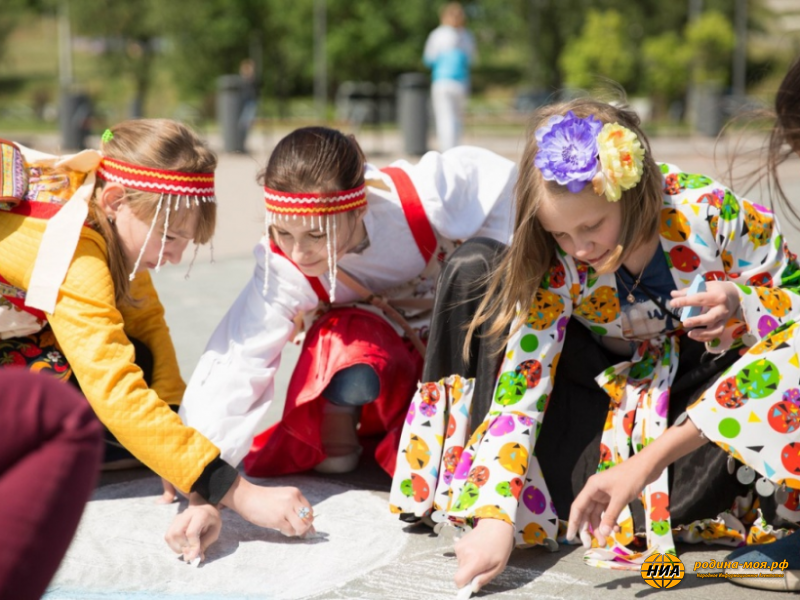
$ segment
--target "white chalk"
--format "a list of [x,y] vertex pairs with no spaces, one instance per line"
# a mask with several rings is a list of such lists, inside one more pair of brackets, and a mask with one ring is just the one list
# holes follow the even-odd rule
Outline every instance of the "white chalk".
[[479,588],[477,585],[477,576],[472,581],[472,582],[465,586],[459,589],[457,593],[456,600],[469,600],[472,594],[478,592]]
[[198,556],[193,559],[190,563],[192,567],[197,568],[198,568],[201,561],[201,556],[198,555]]

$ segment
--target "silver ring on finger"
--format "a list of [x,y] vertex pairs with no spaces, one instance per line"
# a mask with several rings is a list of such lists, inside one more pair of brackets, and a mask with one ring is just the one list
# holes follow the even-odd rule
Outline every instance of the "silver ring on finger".
[[304,520],[310,517],[311,515],[311,509],[307,507],[303,506],[297,510],[297,513],[300,518]]

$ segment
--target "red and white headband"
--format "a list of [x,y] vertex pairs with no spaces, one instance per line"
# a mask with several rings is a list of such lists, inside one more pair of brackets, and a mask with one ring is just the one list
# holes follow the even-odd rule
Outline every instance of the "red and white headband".
[[349,190],[336,192],[316,193],[288,193],[264,187],[264,196],[267,211],[284,217],[291,216],[307,217],[314,216],[331,215],[354,210],[367,205],[365,184]]
[[107,157],[103,157],[97,170],[97,177],[102,180],[116,183],[135,190],[173,196],[182,196],[204,202],[215,202],[214,173],[191,173],[159,169],[135,165]]

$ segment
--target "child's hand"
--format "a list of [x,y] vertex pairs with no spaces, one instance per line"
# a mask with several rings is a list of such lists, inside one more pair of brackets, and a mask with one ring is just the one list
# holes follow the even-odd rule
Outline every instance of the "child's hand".
[[175,487],[168,480],[161,478],[162,484],[163,492],[161,496],[156,500],[156,504],[170,504],[177,500],[177,491]]
[[574,540],[579,533],[586,548],[591,546],[589,531],[593,533],[600,545],[605,546],[607,537],[615,530],[618,517],[627,504],[638,497],[646,485],[655,481],[666,468],[676,460],[703,446],[708,441],[690,418],[671,427],[639,453],[605,471],[591,476],[572,504],[568,524],[567,539]]
[[239,515],[255,525],[278,530],[284,535],[292,537],[314,533],[313,522],[313,510],[309,502],[296,487],[266,487],[255,485],[239,476],[224,497],[222,503],[236,511]]
[[671,308],[679,310],[686,306],[699,306],[705,309],[703,314],[690,318],[683,322],[684,327],[689,330],[688,335],[693,340],[704,342],[710,341],[721,336],[727,322],[735,316],[740,306],[739,296],[735,284],[731,282],[715,281],[706,281],[707,291],[687,297],[686,290],[677,290],[672,292]]
[[649,480],[653,478],[652,469],[637,455],[609,469],[591,476],[572,504],[568,521],[567,540],[574,540],[579,533],[585,548],[591,546],[590,537],[584,532],[591,531],[601,546],[606,546],[606,537],[610,536],[615,529],[619,515],[629,502],[638,497]]
[[514,531],[511,525],[502,520],[486,518],[479,521],[475,528],[455,543],[455,551],[459,566],[454,578],[456,586],[460,589],[472,582],[474,586],[473,593],[477,591],[497,576],[505,569],[514,545]]
[[222,525],[219,509],[211,504],[200,504],[190,503],[186,510],[176,516],[165,537],[166,542],[175,553],[182,554],[185,561],[190,563],[197,558],[204,560],[206,549],[217,540],[220,534]]

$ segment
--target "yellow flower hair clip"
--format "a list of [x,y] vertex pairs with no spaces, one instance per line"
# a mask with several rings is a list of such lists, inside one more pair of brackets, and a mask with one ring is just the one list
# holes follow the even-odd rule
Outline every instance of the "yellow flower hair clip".
[[597,138],[598,150],[598,155],[600,166],[597,173],[592,179],[593,190],[599,195],[604,194],[609,201],[616,202],[621,198],[622,191],[634,188],[642,178],[644,150],[637,136],[633,132],[617,123],[604,125]]

